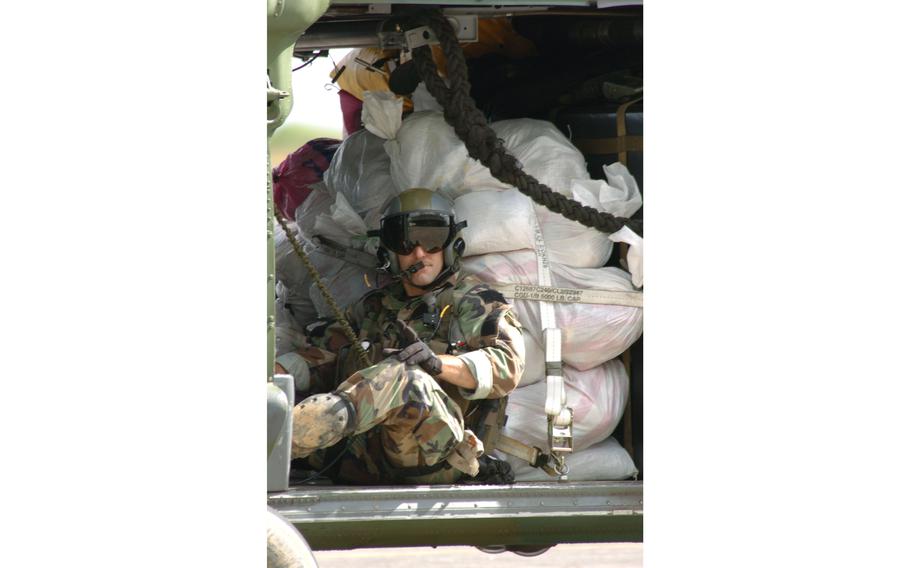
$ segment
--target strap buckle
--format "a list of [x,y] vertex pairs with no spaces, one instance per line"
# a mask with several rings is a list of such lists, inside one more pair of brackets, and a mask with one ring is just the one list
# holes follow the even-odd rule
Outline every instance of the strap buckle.
[[560,454],[548,454],[546,463],[540,466],[543,470],[553,477],[557,477],[559,481],[568,481],[568,476],[567,476],[569,468],[565,462],[565,457]]
[[551,455],[559,455],[571,453],[573,449],[572,434],[573,412],[571,408],[565,408],[559,416],[548,416],[548,439]]

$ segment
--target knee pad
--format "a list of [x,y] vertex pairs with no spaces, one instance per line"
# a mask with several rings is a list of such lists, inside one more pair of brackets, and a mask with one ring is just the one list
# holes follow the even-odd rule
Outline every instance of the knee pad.
[[354,408],[351,402],[345,397],[330,393],[310,396],[294,407],[293,416],[292,457],[297,458],[304,457],[317,450],[330,447],[340,441],[347,435],[353,432],[354,424]]

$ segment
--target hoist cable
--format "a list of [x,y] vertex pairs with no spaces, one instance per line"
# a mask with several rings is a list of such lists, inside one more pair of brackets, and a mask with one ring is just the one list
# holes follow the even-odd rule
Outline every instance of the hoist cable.
[[316,268],[311,262],[295,237],[291,232],[286,222],[279,213],[276,206],[274,214],[297,255],[307,269],[324,298],[337,322],[341,327],[344,334],[350,341],[364,368],[373,365],[369,357],[359,341],[352,327],[345,317],[341,309],[323,282]]
[[488,168],[495,178],[514,187],[537,203],[569,219],[609,234],[620,230],[624,225],[641,235],[642,227],[640,220],[620,217],[586,206],[555,191],[523,171],[517,159],[509,153],[471,97],[466,60],[451,24],[438,9],[416,15],[413,23],[417,25],[427,25],[435,34],[445,55],[450,86],[439,76],[428,44],[413,50],[413,59],[418,70],[429,91],[443,107],[445,121],[452,126],[458,136],[464,143],[470,156]]

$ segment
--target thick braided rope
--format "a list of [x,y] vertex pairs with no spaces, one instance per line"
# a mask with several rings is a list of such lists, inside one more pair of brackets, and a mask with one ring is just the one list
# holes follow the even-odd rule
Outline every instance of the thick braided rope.
[[297,255],[306,267],[327,303],[345,335],[350,341],[364,368],[368,367],[372,364],[367,354],[359,342],[355,333],[335,300],[323,282],[318,272],[310,261],[295,237],[291,233],[285,221],[275,208],[275,216],[282,228]]
[[624,224],[637,233],[642,234],[642,227],[639,221],[613,215],[579,203],[551,189],[523,171],[519,162],[505,148],[471,97],[467,66],[463,53],[450,22],[437,9],[417,16],[414,23],[428,25],[438,38],[447,62],[448,76],[451,88],[439,77],[428,45],[413,50],[413,58],[419,72],[429,91],[443,107],[446,122],[451,125],[460,139],[464,141],[469,155],[488,168],[495,178],[514,187],[537,203],[569,219],[609,234],[618,231]]

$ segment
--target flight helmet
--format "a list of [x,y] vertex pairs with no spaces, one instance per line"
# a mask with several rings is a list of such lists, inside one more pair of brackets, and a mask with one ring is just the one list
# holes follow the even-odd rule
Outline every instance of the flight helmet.
[[397,278],[403,277],[396,254],[408,255],[419,245],[429,253],[444,251],[444,266],[438,277],[431,283],[420,288],[433,288],[459,270],[461,257],[465,248],[465,243],[459,232],[468,225],[466,221],[457,221],[454,206],[450,200],[436,192],[425,188],[412,188],[404,191],[391,200],[386,206],[380,221],[380,229],[367,233],[380,238],[380,244],[377,253],[380,269],[388,272]]

